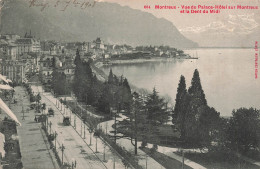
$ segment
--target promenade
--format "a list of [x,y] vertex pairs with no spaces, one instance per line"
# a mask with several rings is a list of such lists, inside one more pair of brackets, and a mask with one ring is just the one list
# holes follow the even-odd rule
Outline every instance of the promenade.
[[[29,109],[30,104],[29,99],[25,90],[23,87],[16,87],[15,90],[14,96],[17,101],[17,104],[11,104],[10,108],[15,114],[22,125],[17,127],[17,131],[19,139],[20,149],[22,157],[22,161],[24,169],[58,169],[59,167],[53,154],[51,150],[44,132],[41,128],[41,124],[34,121],[35,114],[34,111]],[[24,110],[24,113],[22,113],[22,106]]]
[[[109,146],[105,146],[104,142],[98,138],[96,143],[96,139],[93,135],[93,133],[89,133],[87,125],[83,126],[84,125],[79,118],[68,109],[65,110],[60,107],[56,106],[56,101],[60,102],[50,94],[43,91],[41,86],[32,85],[32,89],[35,94],[40,93],[41,97],[41,102],[46,104],[46,111],[50,108],[54,109],[55,115],[48,118],[48,123],[52,124],[48,126],[48,133],[57,133],[56,146],[59,157],[62,157],[61,147],[62,145],[65,147],[64,152],[64,157],[63,162],[71,164],[76,161],[77,165],[76,169],[83,169],[87,168],[92,169],[105,169],[116,168],[121,169],[125,167],[120,157],[116,153],[111,150]],[[63,118],[65,114],[71,116],[72,126],[63,126]],[[84,127],[85,129],[85,137],[84,139],[83,132]],[[105,150],[105,160],[104,157],[104,148]],[[90,145],[90,134],[91,136],[91,143]],[[97,152],[96,150],[96,146],[97,144]],[[53,143],[55,144],[55,140]]]

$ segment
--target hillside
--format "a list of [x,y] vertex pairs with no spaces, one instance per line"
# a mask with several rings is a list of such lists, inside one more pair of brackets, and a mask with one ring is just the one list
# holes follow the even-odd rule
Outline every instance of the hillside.
[[105,42],[113,44],[128,44],[136,46],[137,45],[167,45],[180,48],[191,47],[195,47],[198,45],[184,37],[176,28],[173,24],[165,19],[161,19],[157,18],[151,14],[130,8],[131,7],[125,7],[112,3],[99,2],[92,8],[88,8],[83,10],[70,5],[64,12],[53,7],[46,8],[45,10],[41,11],[39,7],[29,7],[29,3],[23,0],[8,0],[1,12],[1,33],[16,33],[20,35],[24,35],[26,31],[31,30],[36,37],[41,39],[70,41],[91,41],[100,36]]

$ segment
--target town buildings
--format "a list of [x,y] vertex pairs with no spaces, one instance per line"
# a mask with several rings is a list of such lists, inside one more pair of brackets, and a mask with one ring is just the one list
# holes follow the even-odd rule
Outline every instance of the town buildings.
[[7,60],[3,60],[1,66],[1,74],[8,77],[8,79],[12,80],[14,83],[18,83],[19,84],[26,81],[25,73],[26,71],[26,65],[18,61]]
[[23,37],[13,34],[5,34],[0,36],[0,58],[2,61],[0,68],[0,73],[17,83],[24,82],[32,76],[39,73],[42,83],[47,84],[51,84],[53,70],[54,66],[59,73],[65,73],[67,82],[72,82],[73,79],[75,66],[73,62],[76,54],[76,50],[80,50],[81,59],[86,61],[91,60],[102,60],[103,63],[107,62],[111,59],[132,59],[156,57],[175,57],[181,54],[176,49],[165,46],[141,46],[134,48],[132,46],[126,45],[105,44],[101,38],[99,37],[90,42],[58,42],[53,40],[49,41],[47,40],[41,41],[33,36],[31,33],[26,33]]
[[26,75],[31,74],[29,73],[37,72],[38,68],[37,67],[37,55],[39,55],[40,49],[40,41],[34,38],[31,34],[27,35],[27,34],[23,37],[18,36],[20,35],[10,34],[5,34],[0,36],[0,58],[2,59],[1,68],[1,73],[6,76],[10,79],[15,83],[21,83],[26,81]]

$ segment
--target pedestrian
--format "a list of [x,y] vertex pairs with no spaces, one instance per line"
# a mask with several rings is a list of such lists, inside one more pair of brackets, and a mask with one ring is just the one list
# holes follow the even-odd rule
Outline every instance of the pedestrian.
[[77,163],[75,159],[75,161],[75,167],[76,169],[76,165]]
[[74,163],[72,161],[72,169],[74,169]]

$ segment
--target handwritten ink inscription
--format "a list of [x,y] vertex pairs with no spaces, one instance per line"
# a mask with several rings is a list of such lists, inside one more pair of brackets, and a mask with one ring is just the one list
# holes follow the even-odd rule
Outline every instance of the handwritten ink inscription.
[[30,0],[29,3],[29,7],[40,7],[41,11],[45,10],[46,8],[53,7],[59,9],[60,11],[64,11],[70,6],[77,7],[81,9],[91,8],[95,7],[97,1],[95,0],[57,0],[53,3],[50,3],[50,1],[36,0]]

